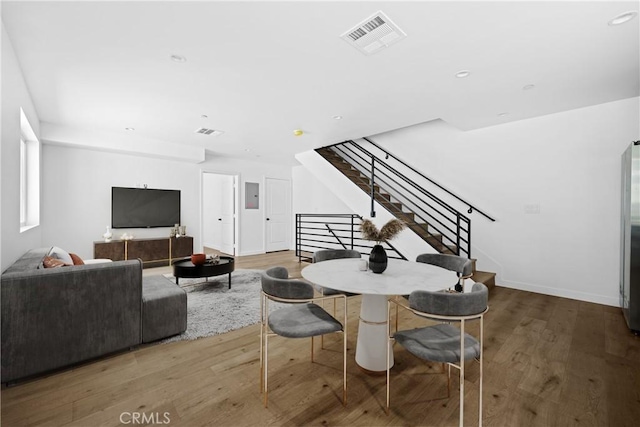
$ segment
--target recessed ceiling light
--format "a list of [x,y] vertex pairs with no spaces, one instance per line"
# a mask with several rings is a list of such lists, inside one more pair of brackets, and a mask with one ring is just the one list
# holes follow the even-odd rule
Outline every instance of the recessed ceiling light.
[[204,114],[203,113],[200,117],[204,119],[208,118],[208,116]]
[[535,86],[534,84],[528,84],[522,87],[523,90],[530,90],[536,87]]
[[170,57],[172,61],[177,62],[186,62],[186,57],[182,56],[183,55],[172,54]]
[[250,152],[251,150],[247,148],[243,150],[246,152]]
[[507,113],[509,112],[502,112],[498,114],[499,117],[503,117],[509,114]]
[[614,26],[623,24],[633,19],[639,13],[636,11],[628,11],[618,15],[609,21],[608,20],[608,25],[610,26]]
[[465,78],[469,76],[470,75],[470,71],[468,70],[461,70],[455,74],[455,77],[460,78]]
[[133,131],[136,129],[131,127],[126,127],[125,130],[128,131]]
[[304,134],[303,130],[297,129],[293,131],[293,134],[296,136],[300,136]]
[[333,119],[337,120],[341,120],[343,117],[339,115],[335,115],[334,117],[333,115]]

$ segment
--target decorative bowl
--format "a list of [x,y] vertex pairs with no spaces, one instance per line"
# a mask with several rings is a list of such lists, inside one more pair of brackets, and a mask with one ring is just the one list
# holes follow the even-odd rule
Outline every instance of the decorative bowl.
[[191,262],[195,265],[201,265],[205,263],[206,261],[206,254],[202,253],[191,254]]

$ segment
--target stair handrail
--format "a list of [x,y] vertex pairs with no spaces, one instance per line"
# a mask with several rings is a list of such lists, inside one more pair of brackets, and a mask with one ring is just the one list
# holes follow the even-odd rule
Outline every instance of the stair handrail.
[[[352,141],[346,141],[342,143],[336,144],[329,147],[335,147],[350,142],[361,151],[368,156],[377,161],[377,163],[382,164],[387,169],[401,178],[412,186],[417,189],[432,200],[444,208],[448,210],[453,214],[459,215],[466,219],[464,215],[457,210],[428,191],[421,187],[414,181],[403,174],[396,169],[389,165],[380,158],[364,148]],[[363,167],[362,163],[361,163],[355,159],[351,159],[360,166]],[[381,170],[379,166],[377,170]],[[372,164],[372,171],[374,168]],[[393,181],[397,184],[399,183]]]
[[[413,187],[456,217],[455,221],[447,217],[435,208],[435,212],[451,223],[455,225],[455,231],[421,207],[417,207],[426,215],[430,217],[433,221],[428,221],[420,214],[415,214],[424,221],[431,223],[435,230],[442,234],[443,237],[456,246],[458,253],[462,251],[470,255],[470,220],[466,216],[425,189],[374,154],[353,141],[345,141],[341,143],[334,144],[326,148],[332,148],[343,154],[352,162],[362,168],[361,173],[368,172],[369,165],[371,165],[371,173],[373,178],[376,169],[374,165],[376,161],[392,174],[398,177],[406,183]],[[412,196],[417,198],[422,204],[426,202],[391,176],[390,177],[379,165],[377,170],[388,179],[403,189]],[[447,230],[455,235],[455,240],[433,225],[434,220]],[[467,232],[467,239],[461,238],[460,230]],[[366,157],[371,158],[371,163],[364,165],[361,160],[366,161]],[[373,206],[374,194],[373,189],[375,184],[371,185],[372,192],[371,196]],[[466,250],[459,245],[462,241],[468,246]],[[351,146],[356,148],[363,153],[360,156]],[[462,227],[461,220],[468,226]],[[387,183],[385,179],[377,179],[380,181]],[[372,218],[375,214],[372,205]],[[433,207],[427,203],[428,206]]]
[[[491,217],[470,203],[461,198],[452,192],[433,180],[422,173],[404,161],[393,154],[389,152],[371,140],[367,137],[363,137],[363,139],[385,153],[385,155],[391,157],[412,171],[428,181],[457,200],[461,202],[469,207],[467,213],[471,214],[474,210],[493,222],[495,222],[495,219]],[[355,143],[351,139],[349,142]]]

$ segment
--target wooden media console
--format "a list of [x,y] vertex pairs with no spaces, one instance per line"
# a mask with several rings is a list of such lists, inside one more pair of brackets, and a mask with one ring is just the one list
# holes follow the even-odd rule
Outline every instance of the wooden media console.
[[103,258],[110,259],[114,261],[133,259],[142,259],[144,268],[171,265],[174,260],[190,256],[193,252],[193,237],[185,236],[183,237],[151,238],[124,240],[114,240],[110,242],[98,241],[94,241],[94,258]]

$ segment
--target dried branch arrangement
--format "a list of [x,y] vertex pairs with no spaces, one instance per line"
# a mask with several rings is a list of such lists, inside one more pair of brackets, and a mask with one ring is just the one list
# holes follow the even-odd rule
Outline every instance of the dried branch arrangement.
[[368,240],[375,241],[379,243],[385,241],[390,240],[397,236],[406,226],[405,223],[397,219],[393,219],[389,221],[379,230],[371,220],[366,219],[360,224],[360,229],[364,238]]

